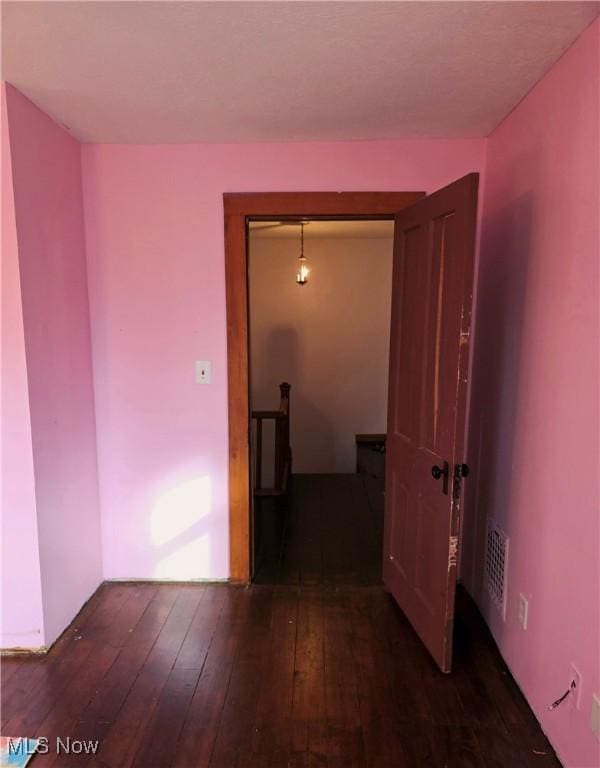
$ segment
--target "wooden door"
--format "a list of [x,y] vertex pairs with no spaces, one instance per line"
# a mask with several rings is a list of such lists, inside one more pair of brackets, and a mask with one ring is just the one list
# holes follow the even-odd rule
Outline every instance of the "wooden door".
[[390,356],[384,551],[384,581],[443,672],[451,671],[453,621],[460,520],[461,474],[468,472],[464,464],[467,379],[473,281],[478,175],[472,173],[396,214],[395,231]]

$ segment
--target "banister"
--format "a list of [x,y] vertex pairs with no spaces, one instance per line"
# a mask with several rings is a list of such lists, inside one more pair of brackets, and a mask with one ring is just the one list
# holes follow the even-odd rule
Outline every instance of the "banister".
[[[289,475],[291,471],[291,451],[289,422],[290,384],[283,381],[280,385],[280,406],[278,410],[251,410],[251,418],[256,421],[256,436],[254,494],[258,496],[268,495],[272,496],[281,495],[286,492]],[[262,488],[263,422],[267,418],[275,421],[274,479],[274,486],[270,488]]]
[[287,418],[287,412],[280,409],[281,410],[254,410],[251,412],[252,418],[259,419],[283,419]]

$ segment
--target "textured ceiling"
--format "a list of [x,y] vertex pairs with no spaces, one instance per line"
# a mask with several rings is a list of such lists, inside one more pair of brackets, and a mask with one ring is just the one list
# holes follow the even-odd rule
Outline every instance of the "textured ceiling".
[[2,75],[81,140],[103,142],[191,142],[349,140],[413,137],[474,137],[487,135],[598,14],[597,2],[143,2],[77,2],[2,2]]
[[[311,220],[305,223],[304,235],[306,239],[334,239],[347,238],[370,239],[392,239],[394,235],[394,222],[390,220]],[[298,223],[284,222],[256,221],[249,224],[252,239],[300,239],[300,229]]]

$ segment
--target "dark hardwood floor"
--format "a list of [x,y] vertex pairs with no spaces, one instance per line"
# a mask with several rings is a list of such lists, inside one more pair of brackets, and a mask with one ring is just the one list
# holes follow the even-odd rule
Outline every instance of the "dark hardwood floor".
[[95,768],[155,767],[268,768],[307,766],[394,768],[524,768],[560,765],[508,672],[477,613],[465,595],[459,595],[455,671],[449,677],[440,674],[395,604],[382,587],[255,585],[248,587],[109,584],[103,585],[46,657],[2,660],[2,734],[9,736],[44,736],[49,738],[96,739],[100,742],[96,756],[36,754],[31,766],[87,766]]
[[[476,609],[464,592],[458,592],[454,672],[448,677],[440,673],[391,597],[378,582],[381,562],[381,489],[357,476],[345,483],[328,476],[315,476],[295,485],[294,510],[274,541],[279,555],[263,575],[278,583],[235,587],[223,585],[103,584],[46,657],[1,660],[1,722],[3,736],[48,737],[50,750],[32,759],[31,768],[307,768],[547,768],[560,765],[508,671]],[[99,741],[96,754],[56,754],[56,737]]]
[[343,585],[372,585],[381,583],[383,537],[383,500],[384,480],[364,474],[305,474],[292,476],[288,499],[263,498],[256,501],[255,508],[255,567],[254,582],[266,584]]

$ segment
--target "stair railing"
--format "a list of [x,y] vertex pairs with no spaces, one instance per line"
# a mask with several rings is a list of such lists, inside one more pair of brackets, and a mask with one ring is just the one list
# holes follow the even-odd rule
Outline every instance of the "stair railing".
[[[277,496],[284,495],[287,491],[288,480],[291,472],[292,458],[290,439],[290,384],[284,382],[280,384],[280,404],[278,410],[252,410],[251,415],[252,420],[256,422],[255,434],[254,495],[259,496]],[[273,486],[265,488],[262,484],[263,478],[263,424],[264,420],[274,420],[275,424],[273,482]]]

